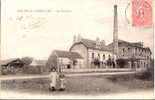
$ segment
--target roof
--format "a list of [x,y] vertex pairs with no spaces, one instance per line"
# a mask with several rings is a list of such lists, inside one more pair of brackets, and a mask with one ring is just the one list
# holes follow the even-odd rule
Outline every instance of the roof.
[[99,47],[101,48],[96,47],[96,41],[94,40],[86,39],[82,38],[81,41],[77,42],[72,45],[70,49],[71,49],[74,45],[82,43],[84,45],[88,48],[91,49],[93,49],[105,51],[112,51],[108,48],[106,47],[108,46],[103,46],[103,45]]
[[66,51],[58,50],[53,51],[55,52],[58,57],[68,58],[73,60],[74,59],[83,59],[81,55],[79,53],[75,52]]
[[129,42],[122,40],[118,40],[119,43],[125,43],[131,46],[139,47],[143,47],[143,44],[140,42]]
[[[23,62],[18,58],[13,58],[11,59],[1,60],[0,63],[0,65],[7,65],[11,63],[23,63],[24,64],[24,62]],[[15,62],[18,61],[20,62]]]
[[[140,48],[146,49],[150,51],[151,51],[149,47],[143,47],[143,44],[139,42],[129,42],[122,40],[118,40],[119,45],[120,43],[124,43],[128,45],[129,46]],[[108,45],[107,46],[108,48],[112,50],[113,48],[113,42]]]

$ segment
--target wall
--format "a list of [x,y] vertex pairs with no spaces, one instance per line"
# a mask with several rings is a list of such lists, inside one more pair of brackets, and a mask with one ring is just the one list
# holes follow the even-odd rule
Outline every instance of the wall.
[[83,61],[82,68],[87,68],[90,67],[86,64],[88,63],[87,60],[88,60],[87,57],[88,59],[87,55],[88,57],[87,52],[88,54],[87,49],[83,44],[77,44],[73,46],[70,51],[72,52],[76,52],[80,54],[83,58]]
[[[126,59],[134,57],[141,60],[138,61],[140,67],[138,68],[142,69],[140,68],[146,69],[146,67],[150,67],[151,54],[148,49],[142,48],[144,47],[140,47],[130,46],[125,44],[121,44],[120,46],[119,44],[119,57],[121,58],[125,58]],[[123,50],[124,48],[124,52],[123,54]]]
[[66,66],[72,63],[70,59],[66,58],[58,58],[58,62],[60,67],[64,69],[68,67]]
[[109,56],[108,58],[109,54],[112,58],[113,57],[113,53],[112,52],[104,51],[97,50],[91,49],[88,50],[88,56],[89,54],[88,59],[89,63],[90,62],[94,59],[92,59],[92,53],[94,53],[94,57],[97,58],[99,53],[100,55],[100,61],[103,61],[103,53],[105,56],[105,60],[108,60]]
[[67,65],[70,64],[71,65],[71,69],[74,69],[83,68],[83,65],[82,67],[83,63],[83,59],[75,59],[77,60],[77,64],[75,65],[73,65],[73,60],[71,60],[67,58],[59,58],[58,61],[59,62],[59,66],[63,69],[67,69]]
[[56,67],[57,67],[57,57],[55,53],[53,52],[49,57],[46,64],[46,72],[47,72],[51,69],[49,68]]

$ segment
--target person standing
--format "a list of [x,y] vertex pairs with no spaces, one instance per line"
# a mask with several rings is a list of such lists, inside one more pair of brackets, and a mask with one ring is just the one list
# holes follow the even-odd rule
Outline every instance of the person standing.
[[59,76],[60,82],[60,91],[64,91],[65,89],[65,82],[66,84],[65,79],[65,75],[61,73]]
[[57,82],[58,76],[58,74],[55,68],[53,68],[51,69],[50,78],[51,81],[49,91],[55,91],[56,89]]

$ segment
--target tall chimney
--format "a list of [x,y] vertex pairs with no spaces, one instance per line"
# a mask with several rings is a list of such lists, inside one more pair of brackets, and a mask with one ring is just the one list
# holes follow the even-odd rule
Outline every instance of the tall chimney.
[[116,60],[118,57],[118,25],[117,12],[117,5],[114,5],[114,17],[113,30],[113,52],[116,56]]

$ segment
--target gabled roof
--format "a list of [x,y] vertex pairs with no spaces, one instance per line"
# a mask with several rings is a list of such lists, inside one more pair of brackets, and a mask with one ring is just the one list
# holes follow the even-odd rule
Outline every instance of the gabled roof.
[[55,52],[58,57],[67,58],[68,58],[72,60],[77,59],[83,59],[81,55],[79,53],[75,52],[65,51],[59,50],[55,50],[54,52],[54,54]]
[[96,41],[88,39],[86,39],[82,38],[80,41],[73,44],[70,49],[75,45],[78,44],[82,43],[80,44],[82,44],[86,47],[90,49],[92,49],[104,51],[112,51],[108,48],[106,47],[108,46],[103,46],[103,45],[98,48],[97,46],[96,48]]

